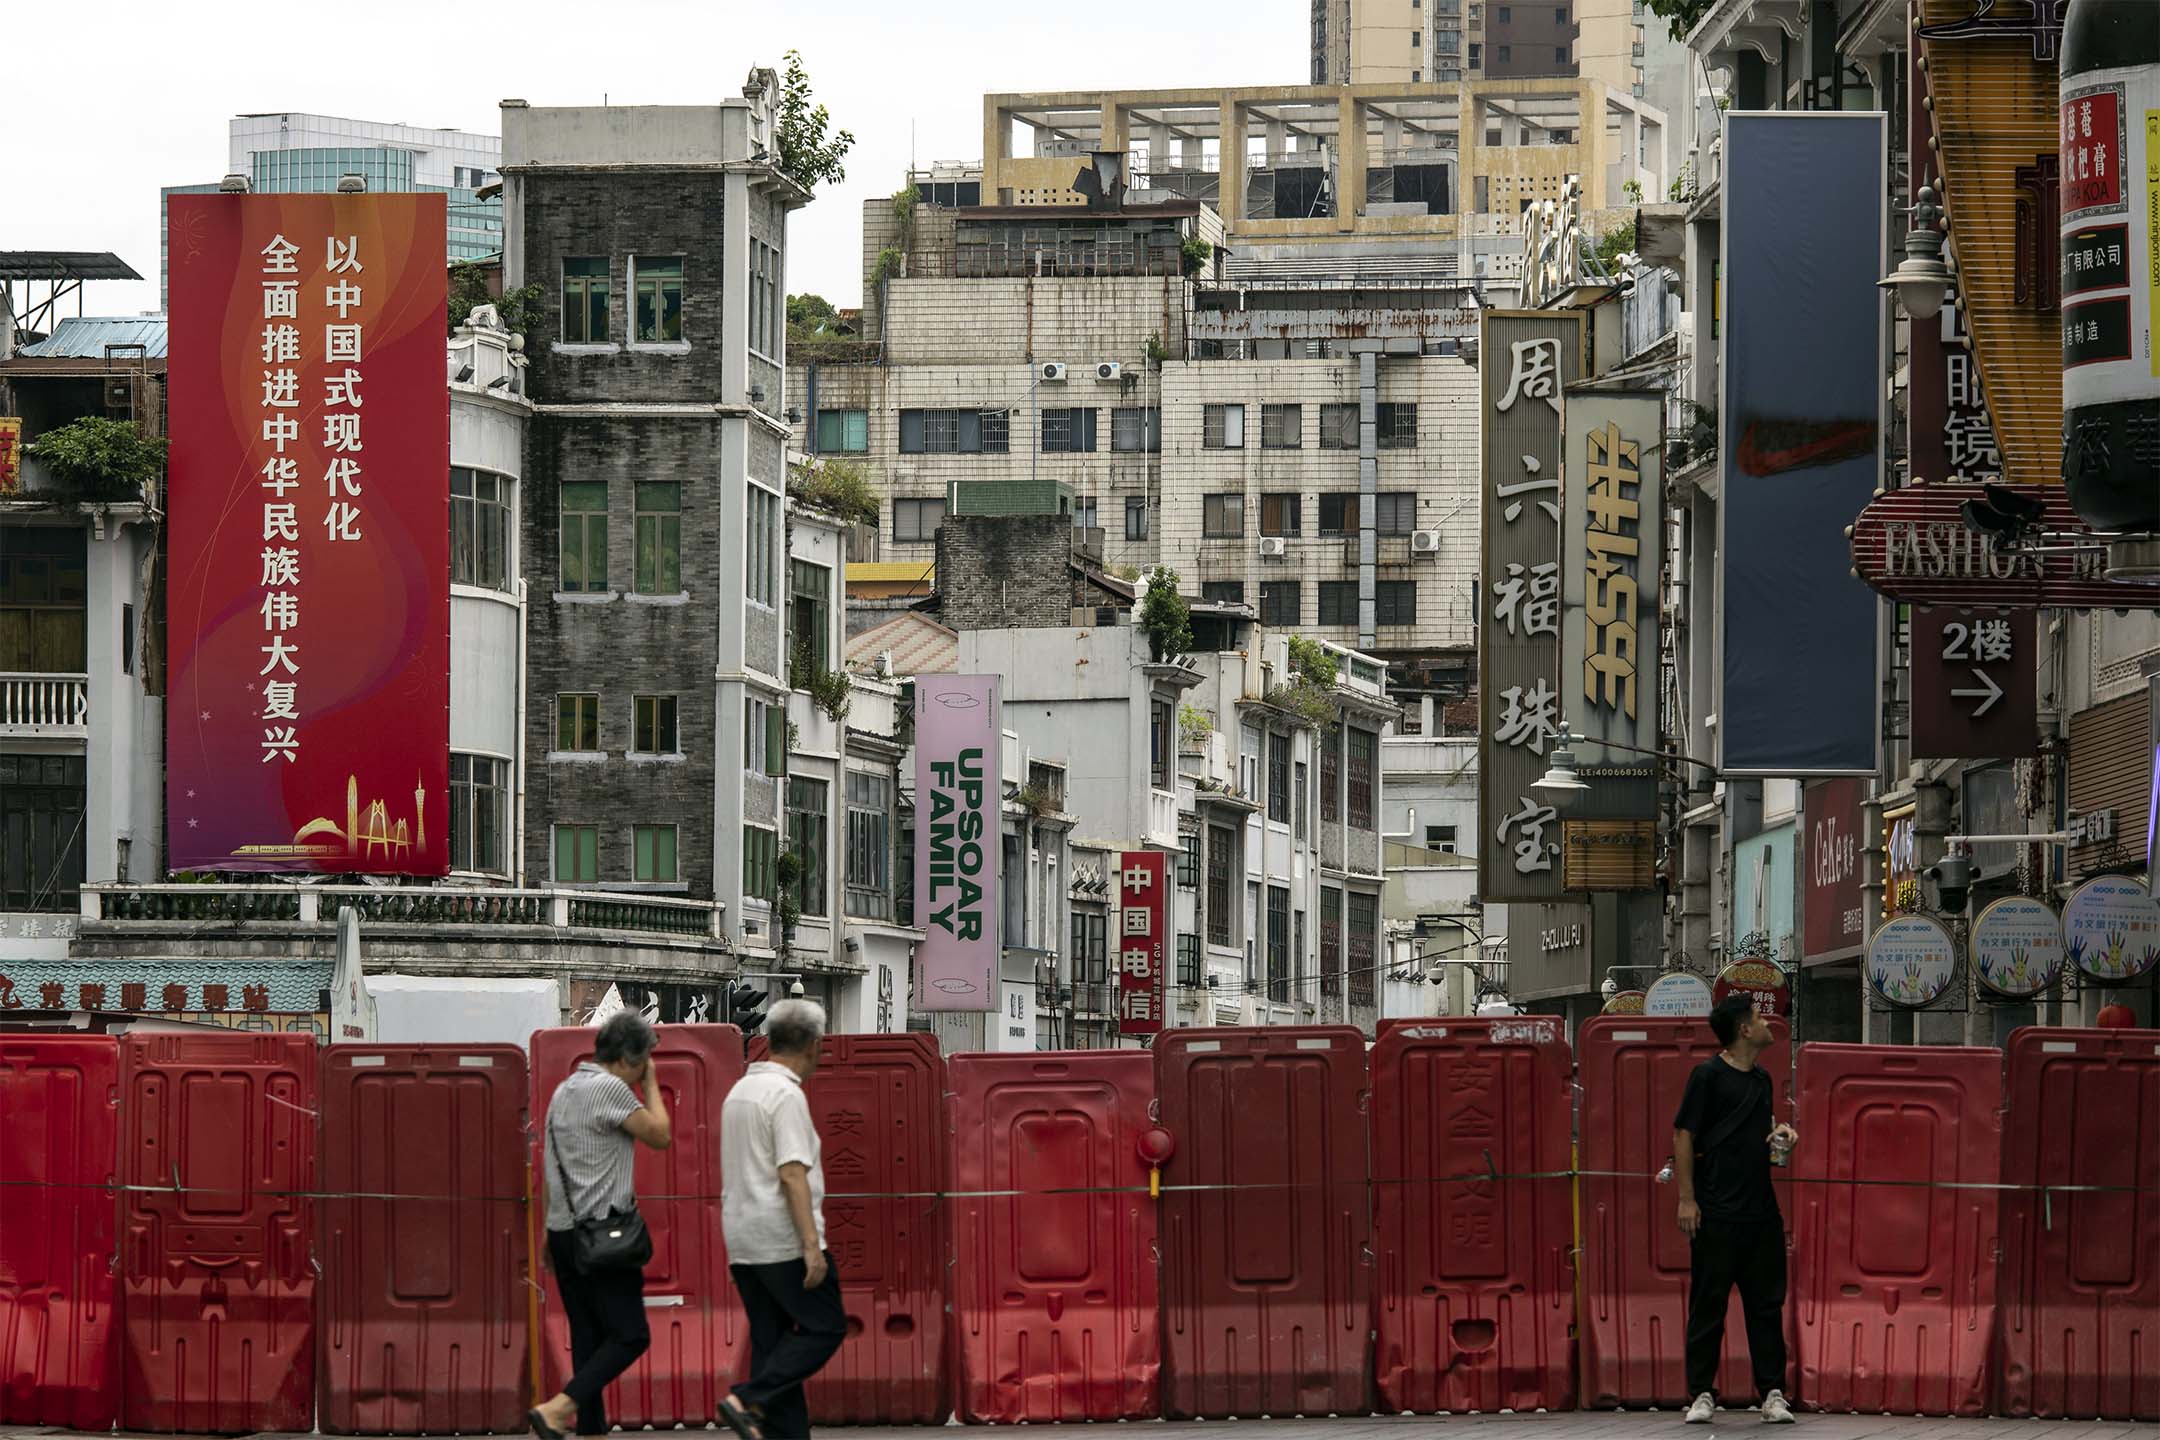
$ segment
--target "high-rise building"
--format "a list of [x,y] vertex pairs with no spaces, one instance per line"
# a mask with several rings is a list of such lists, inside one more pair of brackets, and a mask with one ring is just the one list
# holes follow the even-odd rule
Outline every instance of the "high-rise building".
[[[227,173],[246,176],[254,193],[330,193],[345,175],[361,175],[370,193],[441,193],[448,196],[448,255],[453,260],[470,260],[498,253],[502,247],[502,210],[499,196],[480,199],[476,191],[499,180],[501,142],[497,136],[321,115],[287,112],[237,115],[230,121]],[[215,192],[217,183],[165,186],[161,191],[161,304],[165,291],[164,200],[173,194]]]

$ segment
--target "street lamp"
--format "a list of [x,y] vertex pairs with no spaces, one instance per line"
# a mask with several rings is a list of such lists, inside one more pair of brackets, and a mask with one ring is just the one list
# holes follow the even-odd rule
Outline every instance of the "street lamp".
[[1916,192],[1912,209],[1912,225],[1905,242],[1906,257],[1891,275],[1878,282],[1880,287],[1892,291],[1906,314],[1917,322],[1936,316],[1948,295],[1953,278],[1942,258],[1944,240],[1939,224],[1942,214],[1937,193],[1931,186],[1923,186]]
[[[1582,779],[1577,767],[1578,758],[1573,748],[1576,740],[1567,721],[1563,719],[1555,737],[1546,774],[1532,784],[1532,788],[1542,793],[1557,811],[1566,812],[1591,786]],[[1606,748],[1699,766],[1714,771],[1716,767],[1709,762],[1679,753],[1653,750],[1601,738],[1594,742]]]

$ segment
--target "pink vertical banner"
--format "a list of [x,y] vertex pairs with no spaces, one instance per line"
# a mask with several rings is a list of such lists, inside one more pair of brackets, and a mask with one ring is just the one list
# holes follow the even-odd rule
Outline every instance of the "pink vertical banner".
[[917,948],[913,1005],[925,1011],[990,1011],[998,1008],[1002,769],[998,676],[925,675],[915,680],[915,916],[926,937]]

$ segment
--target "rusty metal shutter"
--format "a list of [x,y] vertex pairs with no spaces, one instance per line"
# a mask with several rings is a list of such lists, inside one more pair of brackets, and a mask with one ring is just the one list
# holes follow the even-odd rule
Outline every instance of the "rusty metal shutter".
[[2071,877],[2079,881],[2102,869],[2143,860],[2146,850],[2153,768],[2149,695],[2143,691],[2079,713],[2070,720],[2069,804],[2073,815],[2087,815],[2107,809],[2114,812],[2114,834],[2111,840],[2077,847],[2070,852]]

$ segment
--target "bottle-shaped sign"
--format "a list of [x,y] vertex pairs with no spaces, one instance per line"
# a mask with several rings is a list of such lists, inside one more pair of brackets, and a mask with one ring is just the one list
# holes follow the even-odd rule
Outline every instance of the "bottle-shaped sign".
[[2064,376],[2063,471],[2069,501],[2086,522],[2102,530],[2160,530],[2160,352],[2153,335],[2160,294],[2150,203],[2160,171],[2160,5],[2151,0],[2072,0],[2065,15],[2060,57],[2061,307]]

